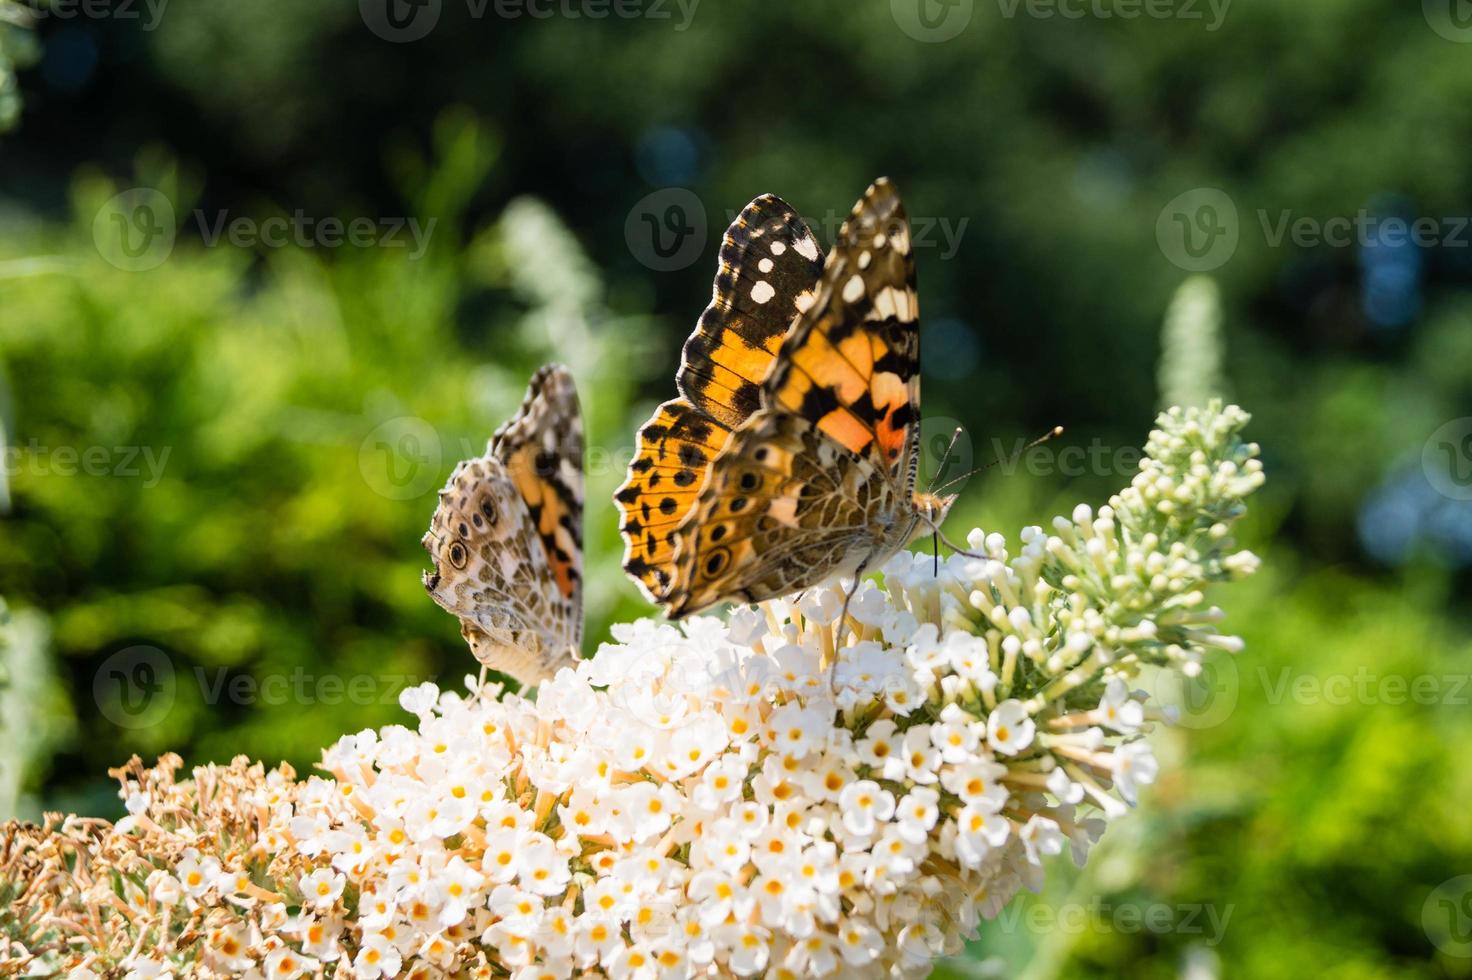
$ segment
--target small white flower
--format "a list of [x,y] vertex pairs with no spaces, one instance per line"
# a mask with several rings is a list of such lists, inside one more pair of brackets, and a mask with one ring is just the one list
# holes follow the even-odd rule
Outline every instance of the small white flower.
[[932,725],[920,724],[906,731],[903,742],[902,753],[906,778],[918,784],[925,785],[935,783],[938,779],[938,772],[942,759],[942,754],[935,746],[930,734]]
[[331,907],[341,895],[347,882],[344,875],[327,868],[320,868],[302,876],[299,886],[306,902],[320,909]]
[[842,823],[846,831],[856,837],[868,837],[874,834],[879,824],[887,821],[894,815],[895,803],[893,795],[871,780],[861,780],[845,788],[840,795],[839,802]]
[[864,737],[856,745],[859,758],[862,763],[875,769],[880,779],[897,780],[905,773],[903,737],[898,734],[895,723],[889,719],[882,719],[870,725]]
[[1097,709],[1099,723],[1110,729],[1126,734],[1138,732],[1143,722],[1144,715],[1143,706],[1137,701],[1133,700],[1126,682],[1117,676],[1107,682],[1104,694]]
[[975,722],[958,704],[946,704],[940,715],[940,723],[930,727],[930,737],[933,745],[940,751],[943,762],[954,764],[965,763],[973,759],[981,737],[973,726]]
[[241,922],[229,925],[213,928],[206,935],[205,947],[207,960],[218,971],[237,974],[243,973],[254,964],[249,952],[249,935],[246,925]]
[[518,869],[517,879],[523,888],[536,894],[548,896],[560,894],[565,888],[572,875],[566,857],[560,853],[551,839],[539,833],[526,835],[520,844],[517,861]]
[[988,717],[987,726],[988,743],[994,752],[1013,757],[1033,743],[1035,724],[1019,700],[1009,699],[998,704]]
[[1049,818],[1033,815],[1019,832],[1018,836],[1024,844],[1027,860],[1036,865],[1041,864],[1040,856],[1060,853],[1065,843],[1065,839],[1058,824]]
[[398,974],[402,965],[401,953],[382,933],[375,932],[365,935],[360,949],[353,961],[353,973],[362,980],[375,980],[379,977],[392,977]]
[[426,682],[417,686],[406,688],[400,692],[399,703],[407,712],[424,717],[432,713],[440,697],[439,688],[433,682]]
[[919,845],[926,842],[939,817],[939,794],[929,787],[916,787],[897,803],[895,812],[896,832],[908,843]]
[[1054,769],[1048,776],[1046,781],[1048,790],[1063,804],[1076,804],[1082,801],[1084,794],[1084,789],[1082,785],[1071,780],[1063,769],[1059,767]]
[[288,946],[281,946],[269,954],[265,961],[266,977],[270,980],[293,980],[305,972],[317,969],[319,962],[300,953]]
[[1158,772],[1158,764],[1148,744],[1141,740],[1122,745],[1113,752],[1113,773],[1116,787],[1123,798],[1131,805],[1136,804],[1139,786],[1153,784]]
[[201,860],[197,849],[189,848],[177,866],[177,878],[186,894],[197,899],[213,887],[220,874],[221,865],[217,858],[211,857]]
[[469,866],[460,856],[456,855],[448,862],[443,870],[436,875],[436,883],[445,897],[439,916],[440,924],[445,927],[453,926],[464,920],[470,908],[482,901],[481,889],[484,882],[483,876]]
[[979,757],[975,760],[959,766],[947,767],[941,778],[942,786],[948,791],[960,798],[964,804],[989,813],[1000,812],[1008,797],[1007,789],[1000,782],[1007,772],[1006,767],[991,760]]

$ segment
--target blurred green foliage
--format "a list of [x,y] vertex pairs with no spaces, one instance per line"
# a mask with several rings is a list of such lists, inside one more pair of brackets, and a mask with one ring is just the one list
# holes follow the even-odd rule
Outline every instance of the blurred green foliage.
[[[661,4],[670,17],[503,19],[447,0],[437,29],[409,44],[376,38],[353,4],[328,0],[169,4],[158,21],[42,18],[42,62],[18,75],[25,115],[0,142],[0,391],[11,511],[0,520],[0,596],[48,621],[55,675],[27,698],[57,750],[29,774],[20,808],[119,812],[104,771],[133,752],[222,760],[238,753],[305,766],[340,732],[398,720],[397,686],[472,668],[452,621],[422,594],[418,543],[443,477],[516,407],[530,371],[553,358],[575,369],[589,423],[589,638],[647,609],[620,573],[610,495],[648,408],[669,395],[680,342],[705,302],[724,216],[763,191],[782,193],[827,237],[870,179],[889,173],[937,244],[916,250],[925,320],[926,414],[965,422],[982,463],[1061,421],[1066,440],[972,480],[952,521],[1010,530],[1121,486],[1158,401],[1227,388],[1252,414],[1269,476],[1249,533],[1265,571],[1220,598],[1248,650],[1207,672],[1182,726],[1160,737],[1164,778],[1086,870],[985,929],[972,957],[945,968],[952,977],[1472,977],[1472,963],[1436,944],[1424,918],[1435,887],[1472,869],[1469,693],[1468,509],[1428,493],[1421,453],[1433,429],[1472,410],[1472,264],[1466,234],[1379,266],[1390,252],[1271,240],[1279,219],[1394,214],[1454,219],[1472,208],[1472,58],[1431,23],[1434,6],[1370,0],[1232,3],[1217,28],[1189,18],[1028,16],[1026,4],[958,4],[972,19],[954,40],[927,45],[900,27],[900,0],[787,4]],[[411,216],[431,231],[426,248],[207,245],[196,212],[248,219]],[[1163,208],[1181,193],[1209,186],[1236,203],[1237,250],[1206,280],[1189,278],[1156,239]],[[698,261],[652,272],[624,236],[637,201],[666,185],[693,189],[710,228]],[[104,259],[97,222],[118,192],[154,188],[172,211],[170,247],[156,268],[129,272]],[[141,723],[122,700],[142,649],[172,677],[170,709]],[[33,52],[0,3],[0,127],[17,106],[6,72]],[[1059,466],[1066,446],[1101,447],[1107,465]],[[1427,704],[1394,693],[1418,677],[1441,685]],[[367,677],[366,698],[317,682]],[[1129,925],[1152,908],[1166,910],[1168,929]]]
[[15,0],[0,0],[0,133],[12,127],[19,116],[21,105],[15,73],[17,68],[29,65],[36,58],[36,44],[31,31],[31,10]]

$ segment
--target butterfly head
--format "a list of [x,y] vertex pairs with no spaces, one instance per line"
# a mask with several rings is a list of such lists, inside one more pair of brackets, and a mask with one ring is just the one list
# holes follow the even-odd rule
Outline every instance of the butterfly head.
[[944,494],[916,491],[913,498],[915,510],[921,519],[916,523],[915,533],[916,537],[938,529],[943,523],[951,506],[957,498],[957,494]]

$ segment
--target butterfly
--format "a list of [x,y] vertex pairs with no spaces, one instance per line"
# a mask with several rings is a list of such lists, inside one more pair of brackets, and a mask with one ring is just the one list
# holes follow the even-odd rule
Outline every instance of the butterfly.
[[434,569],[423,574],[423,582],[433,600],[460,620],[462,634],[479,663],[531,685],[554,674],[562,665],[574,666],[580,656],[582,625],[583,434],[578,400],[571,374],[561,365],[547,365],[534,374],[520,410],[491,436],[485,455],[459,463],[442,491],[429,528],[421,542],[432,557]]
[[664,403],[641,429],[626,481],[615,494],[625,546],[624,569],[672,619],[692,614],[723,601],[756,602],[792,594],[841,575],[857,578],[941,523],[955,496],[916,492],[920,445],[919,326],[911,236],[903,205],[892,183],[880,178],[857,203],[824,262],[813,234],[790,206],[771,194],[753,200],[732,223],[723,240],[712,301],[685,345],[676,381],[681,397]]

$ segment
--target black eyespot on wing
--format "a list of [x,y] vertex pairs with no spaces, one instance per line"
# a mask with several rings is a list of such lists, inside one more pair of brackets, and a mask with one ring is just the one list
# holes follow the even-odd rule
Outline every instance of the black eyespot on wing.
[[726,567],[730,558],[729,551],[723,548],[714,551],[706,558],[703,567],[707,576],[712,577],[719,575]]
[[747,493],[754,492],[761,485],[761,478],[759,474],[753,471],[745,471],[740,477],[738,481],[738,486],[741,491]]
[[448,558],[453,567],[459,570],[463,570],[468,562],[468,551],[464,544],[459,541],[454,541],[450,546],[448,550]]

